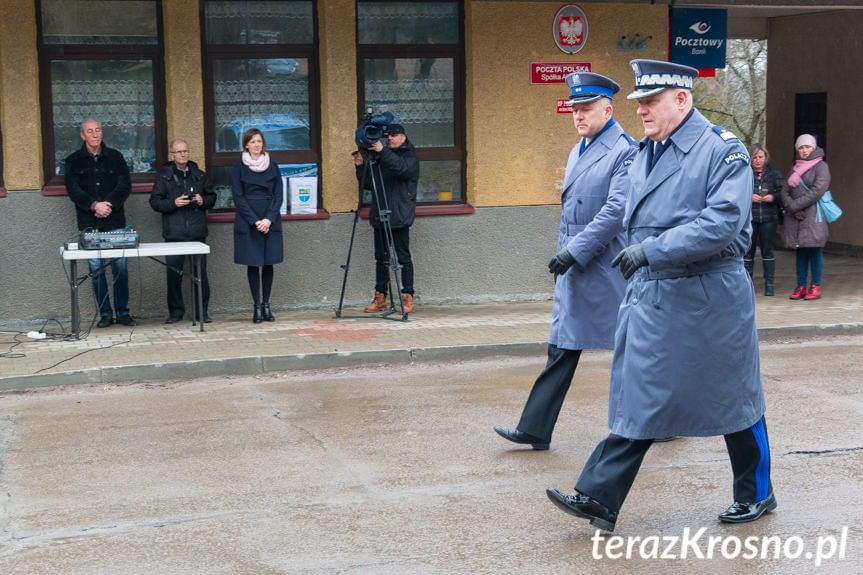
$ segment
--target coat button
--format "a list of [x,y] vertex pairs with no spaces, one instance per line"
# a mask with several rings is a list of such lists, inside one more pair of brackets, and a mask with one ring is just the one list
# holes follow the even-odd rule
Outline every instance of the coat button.
[[638,298],[636,297],[637,298],[633,298],[632,302],[634,306],[635,305],[638,303]]

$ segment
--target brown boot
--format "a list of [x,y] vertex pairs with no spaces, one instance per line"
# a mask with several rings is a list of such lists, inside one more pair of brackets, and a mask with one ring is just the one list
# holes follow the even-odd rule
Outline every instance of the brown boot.
[[364,311],[368,313],[375,313],[380,311],[384,311],[387,309],[386,294],[381,292],[376,291],[375,294],[374,299],[369,305],[364,308]]
[[403,308],[403,313],[413,313],[414,307],[413,294],[404,293],[402,294]]

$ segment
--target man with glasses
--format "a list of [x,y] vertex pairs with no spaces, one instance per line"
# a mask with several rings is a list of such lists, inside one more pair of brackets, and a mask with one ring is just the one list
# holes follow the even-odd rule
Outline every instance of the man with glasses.
[[[168,242],[193,241],[204,242],[208,234],[206,211],[214,206],[217,197],[212,184],[205,173],[190,158],[190,148],[184,140],[176,139],[171,142],[169,150],[173,161],[167,162],[156,176],[149,202],[154,211],[162,213],[163,237]],[[184,255],[166,256],[167,270],[167,300],[169,315],[165,323],[175,323],[183,318],[185,311],[182,293],[182,275],[185,259]],[[207,313],[210,295],[205,255],[200,255],[204,317],[196,320],[210,323],[211,319]]]
[[[104,145],[101,123],[96,120],[88,119],[81,123],[80,136],[83,141],[82,147],[65,158],[65,183],[68,195],[75,205],[79,231],[92,230],[103,232],[120,231],[126,226],[124,203],[132,191],[128,165],[120,152]],[[109,265],[105,259],[93,258],[88,261],[100,318],[97,328],[109,327],[115,321],[112,313],[116,312],[116,321],[123,325],[135,327],[136,323],[130,314],[128,306],[129,300],[127,258],[115,258],[110,263],[113,278],[114,310],[109,299],[105,268]]]

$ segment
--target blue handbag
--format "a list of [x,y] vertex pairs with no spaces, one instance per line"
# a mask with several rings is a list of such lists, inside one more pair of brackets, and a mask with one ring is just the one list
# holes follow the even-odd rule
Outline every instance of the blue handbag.
[[817,221],[821,222],[822,213],[828,223],[832,223],[838,219],[842,215],[843,211],[833,200],[831,192],[828,189],[817,202]]
[[[827,223],[832,223],[838,219],[843,213],[843,211],[834,201],[831,193],[828,189],[816,203],[816,221],[820,223],[826,219]],[[806,190],[810,189],[801,178],[801,184]]]

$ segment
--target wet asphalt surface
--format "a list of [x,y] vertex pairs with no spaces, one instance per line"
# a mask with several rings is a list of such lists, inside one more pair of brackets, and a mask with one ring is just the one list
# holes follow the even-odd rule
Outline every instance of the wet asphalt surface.
[[[609,352],[585,352],[560,418],[549,452],[537,452],[508,443],[491,431],[494,425],[514,426],[544,357],[508,358],[146,382],[124,385],[90,385],[0,393],[0,574],[380,574],[765,573],[863,573],[863,336],[844,337],[762,339],[761,354],[777,511],[751,524],[725,525],[715,519],[731,502],[731,472],[722,438],[686,438],[652,447],[618,520],[619,549],[584,521],[560,512],[544,496],[549,485],[569,493],[583,464],[598,441],[605,438]],[[783,547],[749,559],[745,542],[760,543],[767,536]],[[683,557],[681,543],[669,549],[673,537],[693,536],[705,528]]]

